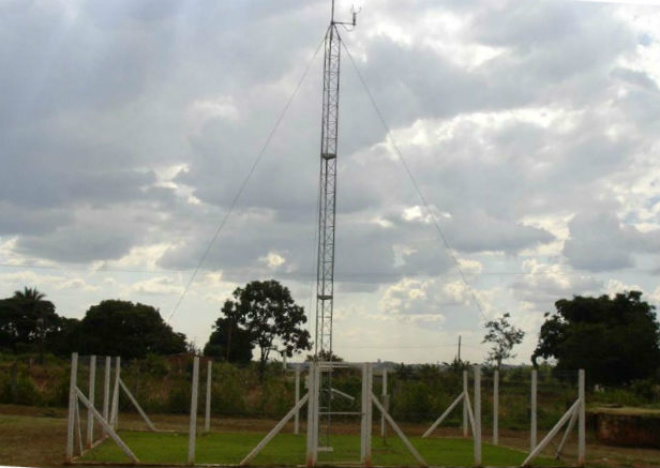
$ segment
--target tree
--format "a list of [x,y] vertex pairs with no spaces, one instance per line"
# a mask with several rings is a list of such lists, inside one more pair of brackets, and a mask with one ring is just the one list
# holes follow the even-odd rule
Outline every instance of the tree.
[[169,355],[182,353],[186,352],[186,339],[184,334],[174,332],[170,326],[164,322],[158,310],[151,306],[127,301],[115,300],[106,300],[89,308],[80,324],[80,334],[82,351],[92,354],[118,356],[130,359],[135,358],[143,358],[149,354]]
[[228,299],[223,306],[222,311],[226,318],[242,326],[250,337],[251,342],[260,348],[259,367],[260,377],[263,378],[265,366],[277,340],[280,347],[279,351],[288,357],[292,357],[294,353],[311,349],[311,345],[309,332],[301,327],[307,321],[303,307],[296,305],[288,289],[275,280],[266,281],[252,281],[243,288],[238,288],[232,293],[233,299]]
[[510,314],[507,312],[501,317],[495,320],[489,321],[486,324],[487,333],[481,343],[492,343],[492,347],[487,359],[488,362],[494,362],[497,369],[500,369],[502,361],[515,357],[512,351],[514,346],[521,343],[525,334],[522,330],[517,328],[510,323]]
[[228,318],[219,317],[216,321],[208,342],[204,347],[203,354],[221,361],[236,363],[247,363],[251,361],[252,357],[252,351],[254,347],[252,343],[250,334],[245,329],[240,327],[236,322]]
[[74,318],[61,317],[58,324],[57,331],[48,335],[45,346],[47,351],[59,356],[70,356],[72,352],[78,351],[80,344],[80,328],[81,320]]
[[546,322],[541,327],[538,345],[532,356],[532,361],[536,366],[538,358],[548,359],[553,358],[557,360],[556,372],[584,368],[591,382],[607,385],[615,385],[651,377],[658,368],[660,360],[660,326],[654,312],[654,307],[641,300],[642,293],[637,290],[624,293],[619,293],[614,296],[587,297],[575,296],[571,300],[561,299],[555,303],[556,313],[545,313]]
[[16,351],[38,351],[42,361],[45,350],[46,341],[54,334],[58,332],[61,319],[56,313],[54,303],[45,300],[46,295],[33,288],[26,287],[21,291],[17,289],[12,297],[0,301],[0,346]]
[[[329,350],[321,350],[318,354],[318,361],[333,362],[344,362],[344,359]],[[315,361],[315,356],[310,354],[306,356],[306,361]]]
[[459,374],[462,374],[462,372],[470,369],[474,365],[468,361],[464,361],[457,356],[450,362],[443,362],[443,364],[446,368],[448,372]]

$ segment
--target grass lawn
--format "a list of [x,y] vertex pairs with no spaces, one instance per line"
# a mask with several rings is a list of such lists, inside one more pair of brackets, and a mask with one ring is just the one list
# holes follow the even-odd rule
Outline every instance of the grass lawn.
[[[120,431],[120,435],[143,464],[185,464],[187,460],[188,442],[187,434]],[[259,433],[233,432],[204,434],[198,437],[196,449],[196,464],[238,464],[264,436]],[[409,439],[431,466],[473,466],[473,445],[472,440],[435,438],[425,439],[416,437]],[[252,462],[252,466],[291,466],[305,464],[305,436],[279,433]],[[386,442],[375,436],[372,440],[372,464],[376,466],[413,466],[418,464],[399,438],[391,437]],[[360,450],[359,435],[333,435],[331,441],[333,453],[319,453],[319,462],[330,464],[359,464]],[[484,444],[482,449],[484,466],[520,466],[527,454],[510,449]],[[82,458],[81,462],[125,463],[129,460],[111,440],[108,440]],[[538,466],[557,466],[563,463],[547,458],[538,458],[534,464]]]

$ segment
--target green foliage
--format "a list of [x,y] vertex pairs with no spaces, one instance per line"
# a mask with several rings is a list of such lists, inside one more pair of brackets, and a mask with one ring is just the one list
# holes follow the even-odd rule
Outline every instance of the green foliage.
[[164,322],[158,310],[148,305],[117,300],[106,300],[90,308],[80,323],[80,348],[82,352],[89,354],[119,356],[130,359],[143,358],[149,354],[159,354],[166,355],[182,353],[186,351],[185,335],[174,332],[170,326]]
[[487,359],[488,362],[494,363],[496,368],[500,369],[502,361],[515,357],[512,351],[514,346],[521,343],[525,334],[522,330],[517,328],[510,323],[510,315],[508,312],[496,320],[488,321],[486,325],[487,332],[482,343],[491,343],[492,347]]
[[395,418],[401,420],[416,421],[414,422],[431,420],[437,412],[434,407],[431,396],[429,385],[424,382],[418,381],[407,381],[396,388],[391,400],[391,411]]
[[408,366],[403,363],[401,363],[396,366],[395,370],[395,374],[398,379],[403,380],[407,380],[411,378],[414,372],[411,366]]
[[[319,361],[336,362],[342,362],[345,360],[333,352],[329,350],[322,350],[319,352],[318,359]],[[306,356],[306,361],[314,361],[315,356],[310,354]]]
[[203,351],[203,355],[222,361],[245,364],[250,362],[252,358],[252,351],[254,347],[250,333],[239,325],[236,321],[229,318],[220,317],[215,322],[213,326],[213,331]]
[[140,368],[145,370],[150,376],[165,376],[169,374],[170,370],[170,365],[165,357],[150,353],[146,357],[140,364]]
[[171,386],[167,395],[167,408],[168,412],[176,414],[185,414],[190,411],[191,393],[191,389],[190,382],[183,380],[177,380],[171,384]]
[[453,373],[461,375],[463,371],[468,370],[474,365],[469,362],[456,357],[450,363],[444,362],[446,363],[442,363],[447,367],[447,371]]
[[243,288],[238,288],[232,293],[234,300],[228,299],[222,307],[222,313],[229,322],[240,325],[250,337],[250,342],[260,348],[259,369],[262,380],[271,351],[277,342],[281,348],[279,352],[289,357],[301,351],[311,349],[311,345],[309,332],[301,327],[306,323],[307,319],[301,306],[296,305],[288,289],[275,280],[266,281],[252,281]]
[[228,363],[213,363],[213,374],[215,377],[213,380],[212,405],[212,410],[215,414],[230,415],[238,415],[245,414],[247,410],[244,397],[247,393],[247,380],[244,375],[246,371]]
[[62,319],[56,314],[54,303],[45,300],[45,295],[34,288],[25,287],[22,291],[15,291],[12,297],[0,301],[0,349],[10,350],[16,352],[24,352],[28,351],[39,352],[41,360],[46,350],[46,343],[59,332]]
[[15,362],[11,368],[10,372],[0,382],[0,402],[10,404],[38,406],[42,404],[43,400],[42,396],[38,390],[32,378],[25,368],[20,368]]
[[556,372],[572,369],[585,368],[589,382],[607,385],[625,384],[634,380],[649,378],[657,372],[660,361],[660,326],[654,312],[654,307],[641,300],[642,292],[631,291],[623,294],[619,293],[612,298],[605,295],[597,298],[576,296],[571,300],[562,299],[555,303],[556,311],[553,315],[546,313],[546,322],[542,325],[538,345],[532,357],[534,364],[541,357],[546,359],[553,358],[557,360]]

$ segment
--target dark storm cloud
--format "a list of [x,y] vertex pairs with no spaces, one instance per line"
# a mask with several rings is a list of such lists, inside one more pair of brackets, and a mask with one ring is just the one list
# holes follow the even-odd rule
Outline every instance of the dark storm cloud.
[[[493,60],[470,72],[428,48],[415,45],[408,47],[378,36],[367,44],[364,74],[384,113],[395,126],[408,124],[422,116],[446,118],[470,110],[504,109],[544,103],[561,90],[576,89],[587,85],[573,79],[587,56],[587,69],[600,70],[631,44],[629,35],[604,13],[583,27],[569,7],[543,3],[538,10],[515,3],[495,14],[495,25],[483,23],[485,13],[474,20],[480,32],[474,39],[486,44],[490,41],[506,49],[503,58]],[[478,170],[468,169],[469,161],[485,149],[472,142],[474,128],[466,131],[465,138],[453,138],[454,147],[439,152],[438,156],[457,149],[466,154],[467,159],[453,157],[454,165],[422,166],[423,185],[438,205],[455,208],[473,205],[485,214],[467,219],[456,230],[456,247],[470,251],[501,249],[512,252],[553,240],[553,236],[539,229],[519,225],[513,214],[522,215],[545,199],[548,208],[557,203],[557,176],[568,169],[560,167],[556,173],[546,172],[540,181],[528,175],[530,157],[555,143],[553,132],[518,123],[517,127],[487,133],[507,163],[481,165]],[[341,161],[339,206],[340,213],[362,212],[366,218],[383,207],[383,200],[400,196],[392,184],[405,185],[405,176],[399,167],[392,178],[383,173],[383,161],[371,161],[376,165],[362,164],[350,154],[379,141],[384,135],[364,94],[352,73],[350,62],[345,59],[343,95],[341,149],[347,153]],[[254,139],[243,127],[219,122],[203,133],[195,143],[196,152],[189,171],[178,179],[195,188],[195,194],[203,200],[227,206],[242,180],[239,175],[247,173],[251,159],[247,155],[256,153]],[[277,153],[277,163],[264,159],[238,206],[272,208],[280,220],[291,220],[303,212],[315,195],[316,171],[309,159],[300,159],[304,164],[292,163],[301,148],[314,155],[316,149],[301,142],[312,136],[311,125],[301,126],[300,145],[291,144]],[[601,135],[583,136],[578,150],[585,161],[583,167],[598,166],[595,172],[585,173],[590,182],[599,173],[606,174],[624,162],[615,159],[608,163],[607,156],[625,148],[618,146],[610,148],[600,141]],[[504,25],[513,22],[520,25],[526,41],[537,31],[540,37],[528,41],[527,47],[513,47],[522,38],[508,37]],[[594,55],[592,49],[604,30],[612,34],[613,45]],[[347,262],[365,255],[375,247],[348,249]],[[560,29],[537,24],[547,11],[554,22],[564,24]],[[561,56],[568,61],[559,67],[543,64],[543,59],[558,60]],[[419,203],[407,187],[405,200]],[[304,111],[313,117],[312,106],[303,102]],[[576,160],[569,155],[560,160],[568,165]],[[567,144],[553,150],[560,154],[572,145]],[[524,197],[531,187],[535,187],[536,196]],[[490,219],[487,229],[474,229]],[[296,141],[296,135],[288,134],[288,141]],[[597,158],[595,162],[588,161],[589,154]],[[572,200],[574,195],[566,194],[564,198]],[[220,160],[211,156],[226,155]],[[223,177],[225,184],[216,183]]]
[[634,267],[634,254],[649,254],[656,253],[660,247],[660,242],[657,231],[644,233],[632,226],[624,226],[612,212],[580,213],[569,223],[570,237],[564,248],[564,254],[574,268],[597,272],[602,271],[609,271],[632,267]]
[[512,255],[523,249],[536,247],[554,240],[554,236],[545,230],[528,226],[523,226],[507,220],[495,218],[482,211],[474,212],[460,212],[453,219],[447,230],[447,235],[453,247],[466,252],[493,251],[502,251],[508,254]]
[[[15,8],[4,32],[19,42],[0,44],[0,61],[8,71],[1,78],[0,132],[7,143],[5,167],[0,174],[0,194],[10,212],[20,206],[32,207],[36,218],[23,220],[27,233],[52,232],[43,238],[27,237],[19,242],[21,252],[79,261],[102,258],[116,258],[138,245],[170,238],[175,245],[160,262],[164,267],[194,267],[234,198],[320,38],[329,13],[326,2],[219,2],[202,6],[194,2],[88,2],[71,18],[56,9]],[[652,94],[650,77],[614,66],[617,58],[634,51],[636,37],[611,15],[612,8],[564,2],[506,2],[499,7],[487,2],[424,2],[389,2],[374,15],[393,15],[413,28],[420,17],[450,11],[466,22],[464,43],[498,48],[499,54],[471,68],[415,37],[406,45],[385,36],[342,32],[388,124],[396,130],[428,118],[430,133],[464,112],[495,112],[549,105],[586,110],[571,132],[515,119],[498,125],[464,122],[454,127],[451,138],[425,146],[400,144],[420,187],[434,208],[453,215],[446,229],[453,248],[461,252],[503,251],[510,255],[555,239],[542,229],[522,225],[521,219],[531,214],[568,211],[585,206],[601,182],[621,169],[638,147],[633,136],[607,142],[601,130],[611,116],[590,115],[591,106],[612,97],[617,83]],[[450,267],[442,250],[431,256],[415,246],[414,237],[434,237],[433,227],[401,222],[403,210],[422,203],[402,167],[382,144],[386,134],[348,59],[344,54],[340,130],[338,271],[348,277],[370,274],[374,282],[391,282],[405,275],[438,275]],[[313,244],[317,207],[320,103],[320,61],[319,57],[237,204],[206,265],[240,277],[269,272],[261,258],[272,251],[280,252],[294,269],[284,274],[301,275],[311,256],[300,244]],[[93,223],[83,226],[56,214],[67,207],[93,206],[100,209],[134,206],[124,211],[129,223],[114,225],[111,236],[103,232],[109,226]],[[188,113],[195,103],[213,102],[225,98],[236,114],[203,116],[196,130],[186,129]],[[156,186],[155,170],[173,164],[187,167],[174,180],[203,203],[192,204],[174,190]],[[638,113],[636,122],[653,118],[653,101],[645,108],[642,97],[632,92],[618,103],[617,116]],[[411,247],[402,264],[396,264],[394,245]],[[84,236],[93,238],[77,257],[71,245]],[[387,230],[373,222],[379,216],[393,224]]]
[[0,202],[0,236],[9,235],[45,235],[57,228],[71,223],[73,216],[70,210],[60,209],[56,210],[50,209],[38,210],[40,209],[28,209],[24,206],[20,206],[4,201]]
[[23,236],[19,239],[17,248],[18,252],[33,257],[41,258],[68,263],[85,263],[97,260],[117,259],[129,252],[135,241],[135,234],[121,230],[113,230],[110,225],[100,227],[94,227],[74,226],[57,229],[53,234],[38,236]]

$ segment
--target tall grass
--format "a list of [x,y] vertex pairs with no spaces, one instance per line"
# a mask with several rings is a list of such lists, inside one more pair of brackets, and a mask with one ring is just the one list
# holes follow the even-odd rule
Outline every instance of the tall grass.
[[[284,373],[281,363],[270,363],[262,382],[255,363],[242,367],[226,363],[213,363],[212,415],[257,418],[279,418],[293,406],[295,390],[293,372]],[[397,421],[429,423],[436,419],[462,391],[462,374],[433,365],[401,366],[389,375],[390,412]],[[148,413],[188,413],[190,404],[192,367],[192,356],[179,356],[172,358],[150,356],[145,359],[122,363],[122,379]],[[67,404],[70,366],[67,361],[49,356],[43,365],[36,365],[33,356],[0,355],[0,403],[63,407]],[[500,384],[500,428],[525,429],[529,427],[530,401],[530,367],[502,369]],[[576,373],[558,379],[547,366],[539,370],[538,412],[539,428],[551,428],[577,397]],[[602,405],[660,406],[660,389],[655,382],[636,382],[626,387],[588,392],[588,406]],[[339,398],[332,404],[335,409],[348,411],[360,409],[361,372],[342,369],[333,373],[333,387],[356,397],[354,402]],[[485,368],[482,381],[482,417],[484,424],[490,425],[492,420],[492,370]],[[89,361],[82,357],[79,364],[78,385],[87,393],[89,374]],[[103,401],[104,360],[98,359],[96,377],[96,402]],[[200,412],[204,409],[206,366],[202,364],[200,382]],[[446,425],[458,425],[462,414],[458,409],[447,421]],[[122,411],[134,411],[127,399],[121,398]],[[381,394],[381,379],[375,378],[374,393]]]

